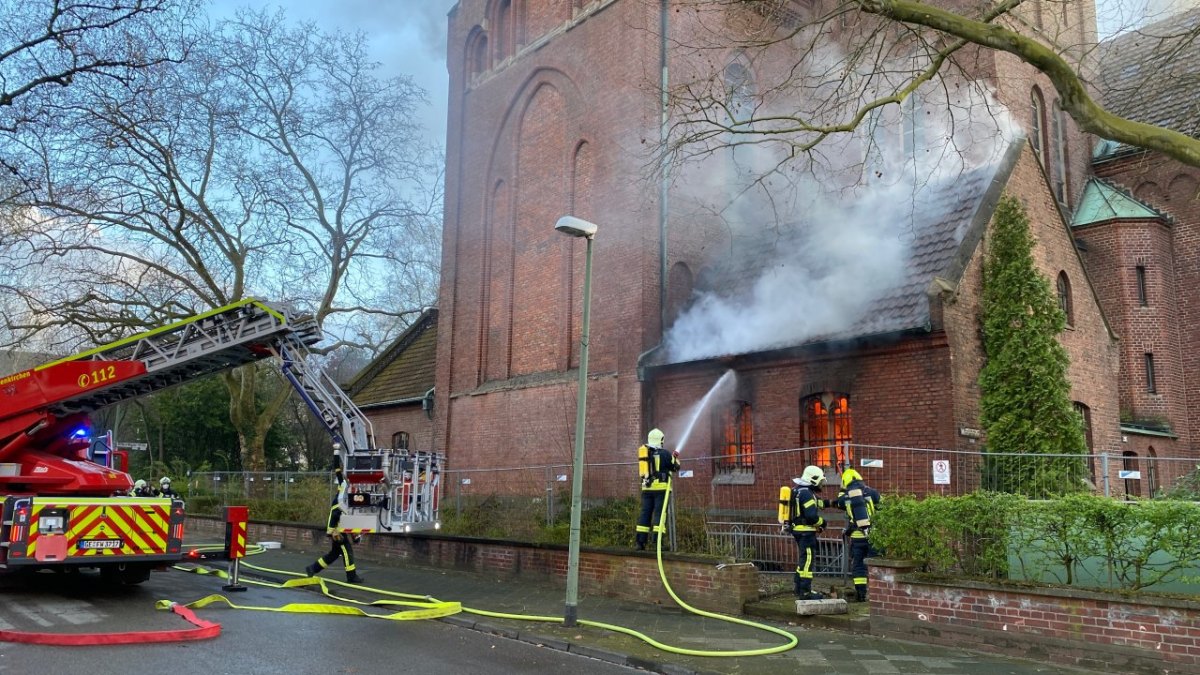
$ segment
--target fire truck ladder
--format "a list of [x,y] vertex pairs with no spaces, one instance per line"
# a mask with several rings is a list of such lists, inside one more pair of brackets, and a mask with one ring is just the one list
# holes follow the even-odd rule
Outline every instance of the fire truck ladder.
[[86,413],[271,356],[270,346],[282,336],[295,344],[312,345],[321,338],[315,321],[294,319],[288,311],[252,298],[209,311],[191,318],[57,361],[39,366],[39,370],[69,361],[142,361],[146,367],[145,375],[82,393],[77,397],[55,402],[49,410],[58,415],[81,412]]
[[295,339],[286,336],[275,344],[277,355],[282,361],[282,372],[312,412],[324,425],[336,442],[348,452],[368,450],[374,447],[372,425],[365,415],[334,380],[319,367],[310,367],[309,360],[311,356],[306,343],[298,335]]
[[372,424],[336,382],[311,361],[311,355],[304,341],[284,337],[274,344],[283,365],[282,371],[315,416],[321,421],[339,446],[335,451],[349,485],[341,494],[342,526],[347,532],[369,531],[407,532],[438,527],[438,500],[440,492],[440,476],[445,457],[437,452],[375,448]]

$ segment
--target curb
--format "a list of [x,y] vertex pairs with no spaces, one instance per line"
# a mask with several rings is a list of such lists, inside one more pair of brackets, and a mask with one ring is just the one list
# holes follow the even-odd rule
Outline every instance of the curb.
[[673,663],[668,663],[576,643],[559,638],[541,635],[531,632],[522,632],[492,624],[453,616],[437,619],[443,622],[484,633],[527,643],[536,646],[571,653],[621,666],[636,668],[664,675],[716,675],[710,671],[700,671]]

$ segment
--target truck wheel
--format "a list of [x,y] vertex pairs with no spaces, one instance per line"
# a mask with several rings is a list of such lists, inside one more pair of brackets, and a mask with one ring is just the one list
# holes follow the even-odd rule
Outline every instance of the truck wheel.
[[151,568],[149,564],[123,563],[118,563],[105,566],[100,568],[101,578],[104,583],[114,585],[137,585],[149,579]]

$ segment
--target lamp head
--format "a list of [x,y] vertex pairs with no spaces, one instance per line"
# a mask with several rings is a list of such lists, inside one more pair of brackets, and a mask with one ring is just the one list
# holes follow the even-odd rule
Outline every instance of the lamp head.
[[573,216],[563,216],[557,222],[555,226],[556,230],[574,237],[579,237],[592,238],[596,233],[598,228],[596,224]]

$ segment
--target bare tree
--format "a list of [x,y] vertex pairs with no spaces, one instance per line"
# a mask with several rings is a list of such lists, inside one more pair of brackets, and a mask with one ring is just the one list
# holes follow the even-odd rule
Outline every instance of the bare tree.
[[[375,316],[401,321],[420,312],[437,282],[436,213],[440,212],[440,187],[428,185],[438,158],[427,148],[413,117],[425,94],[407,78],[380,79],[367,55],[364,35],[326,34],[313,25],[288,25],[283,14],[245,13],[229,23],[195,26],[196,45],[183,64],[159,64],[120,80],[99,80],[77,87],[42,120],[20,130],[15,160],[29,190],[24,206],[30,223],[5,241],[2,262],[13,279],[7,290],[21,299],[23,311],[6,316],[13,341],[36,341],[60,351],[81,341],[104,342],[257,294],[313,314],[326,330],[345,327],[344,317]],[[239,433],[245,469],[262,469],[264,436],[287,399],[286,387],[260,407],[253,367],[223,375],[232,395],[231,418]],[[388,287],[398,273],[418,289]]]
[[[1121,56],[1098,48],[1094,6],[1086,2],[1033,0],[947,6],[908,0],[836,0],[826,4],[791,0],[680,0],[669,34],[675,54],[682,54],[668,93],[672,109],[668,148],[675,161],[709,155],[718,149],[745,146],[769,148],[777,166],[821,157],[819,147],[831,138],[857,131],[866,135],[888,110],[906,110],[921,93],[939,91],[949,106],[967,83],[1001,79],[1018,60],[1041,72],[1057,92],[1059,104],[1083,131],[1133,147],[1156,151],[1190,165],[1200,167],[1200,140],[1195,127],[1163,126],[1126,112],[1116,97],[1107,104],[1097,99],[1096,75],[1099,59]],[[1147,29],[1143,34],[1157,55],[1190,54],[1200,50],[1200,22],[1192,21],[1170,30]],[[1193,92],[1200,82],[1179,80],[1182,74],[1148,69],[1118,96],[1143,92],[1145,82],[1156,78]]]
[[44,90],[67,86],[80,79],[93,76],[122,80],[130,77],[137,70],[181,58],[185,45],[171,29],[171,25],[195,9],[194,0],[116,0],[100,3],[84,0],[0,0],[0,15],[4,18],[0,31],[0,131],[12,132],[21,124],[38,116],[40,108],[35,104],[21,105]]

